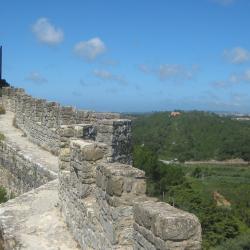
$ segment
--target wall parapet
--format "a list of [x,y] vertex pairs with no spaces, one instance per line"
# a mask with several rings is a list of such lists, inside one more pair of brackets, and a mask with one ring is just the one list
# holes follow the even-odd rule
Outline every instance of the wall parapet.
[[[130,144],[131,146],[131,122],[128,120],[120,119],[120,114],[114,113],[101,113],[84,110],[78,110],[69,106],[62,106],[55,102],[51,102],[41,99],[34,98],[26,93],[23,89],[10,87],[6,87],[2,89],[2,101],[3,105],[7,111],[12,111],[15,115],[15,125],[22,129],[31,141],[56,155],[59,155],[60,147],[60,134],[61,126],[71,125],[80,126],[91,124],[92,129],[95,133],[91,139],[108,144],[110,147],[110,161],[117,161],[125,163],[131,163]],[[86,139],[86,135],[82,135],[82,139]]]
[[57,103],[31,97],[21,89],[11,88],[3,88],[2,102],[6,110],[14,113],[16,118],[16,125],[24,131],[30,140],[58,156],[59,162],[59,187],[58,191],[59,197],[59,207],[71,233],[82,249],[93,249],[136,250],[149,249],[162,250],[173,249],[184,250],[192,249],[196,250],[201,249],[201,227],[197,217],[189,213],[185,212],[146,196],[146,181],[144,172],[132,166],[131,147],[131,120],[121,119],[120,114],[100,113],[82,110],[77,110],[71,107],[62,107]]
[[166,203],[160,202],[146,201],[139,203],[135,204],[134,209],[134,217],[135,221],[134,226],[134,249],[149,249],[153,250],[160,249],[158,250],[173,249],[191,249],[193,250],[200,249],[201,240],[200,236],[201,234],[201,230],[199,222],[196,216],[194,215],[175,208]]
[[4,141],[0,141],[0,171],[3,175],[1,177],[1,181],[5,178],[5,186],[9,193],[16,195],[19,195],[29,191],[57,178],[57,173],[54,172],[48,169],[44,166],[35,161],[23,152],[16,146],[10,142],[8,142]]
[[59,182],[60,184],[59,189],[60,205],[65,219],[71,231],[75,238],[79,243],[82,249],[125,249],[129,250],[156,249],[162,250],[173,249],[183,250],[186,249],[201,249],[201,227],[197,217],[189,213],[185,212],[146,196],[146,184],[144,172],[129,165],[116,162],[108,163],[109,145],[89,140],[70,138],[66,148],[61,148]]

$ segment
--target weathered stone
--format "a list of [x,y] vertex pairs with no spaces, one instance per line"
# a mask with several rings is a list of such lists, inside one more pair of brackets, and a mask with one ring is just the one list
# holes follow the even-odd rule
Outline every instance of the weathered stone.
[[57,191],[58,181],[53,181],[48,184],[24,194],[4,204],[0,205],[0,242],[5,250],[13,250],[17,249],[28,250],[53,250],[58,249],[71,250],[75,250],[79,249],[76,242],[74,240],[67,229],[66,225],[62,219],[57,205],[58,201],[58,195]]
[[82,149],[82,151],[83,159],[87,161],[96,161],[103,158],[104,154],[103,150],[101,148],[94,144],[90,145],[92,146],[88,146]]
[[121,196],[123,192],[123,185],[124,183],[122,178],[120,177],[115,177],[107,181],[107,190],[106,190],[110,195],[114,195]]
[[[156,248],[161,250],[170,249],[191,249],[187,246],[193,246],[193,249],[200,249],[201,239],[201,228],[197,217],[192,214],[182,211],[173,207],[168,204],[160,202],[156,203],[151,201],[141,202],[135,203],[134,210],[134,215],[135,221],[134,228],[136,232],[137,237],[142,234],[141,239],[143,238],[143,244],[142,250],[145,244],[150,246],[152,243]],[[174,242],[182,242],[181,244],[174,246]]]
[[[1,100],[8,113],[3,117],[8,117],[11,111],[15,113],[16,124],[22,131],[16,130],[11,136],[17,141],[17,145],[6,141],[0,144],[0,163],[4,163],[4,168],[0,168],[0,173],[9,177],[10,181],[0,182],[14,189],[18,189],[24,192],[50,181],[51,172],[56,175],[58,167],[49,151],[58,156],[59,164],[59,182],[58,187],[59,207],[71,233],[82,249],[90,249],[137,250],[141,249],[156,250],[176,249],[181,250],[199,250],[201,245],[201,231],[199,222],[195,216],[160,202],[145,195],[146,190],[145,173],[131,166],[131,120],[121,119],[119,114],[105,113],[100,113],[84,110],[77,110],[71,107],[61,107],[58,103],[33,98],[21,90],[13,88],[5,88]],[[75,242],[68,237],[68,232],[58,221],[58,215],[55,207],[57,200],[56,182],[52,181],[36,190],[25,194],[14,200],[7,203],[0,208],[0,243],[8,249],[75,249]],[[18,131],[28,137],[24,137],[13,135]],[[38,145],[47,150],[46,154]],[[2,125],[0,117],[0,131]],[[40,161],[46,156],[46,160]]]

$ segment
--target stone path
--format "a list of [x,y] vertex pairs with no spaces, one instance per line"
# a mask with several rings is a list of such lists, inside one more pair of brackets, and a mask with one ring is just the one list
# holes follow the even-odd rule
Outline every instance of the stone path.
[[[0,205],[0,249],[4,249],[11,250],[15,249],[26,250],[78,250],[80,249],[68,229],[66,224],[63,219],[58,207],[59,198],[58,197],[58,180],[55,180],[48,183],[21,195]],[[0,115],[0,133],[4,134],[6,142],[18,148],[21,152],[33,162],[40,164],[57,175],[58,171],[58,158],[49,152],[44,150],[30,141],[24,136],[22,131],[14,127],[12,123],[14,116],[13,112],[8,112],[4,115]]]
[[4,231],[3,239],[0,238],[0,250],[1,248],[1,240],[5,241],[4,242],[5,249],[40,250],[79,250],[78,246],[69,232],[66,225],[63,220],[57,207],[58,205],[58,192],[57,188],[58,184],[58,180],[54,180],[38,188],[28,192],[12,200],[10,200],[4,204],[0,205],[0,216],[1,226],[0,231]]
[[56,173],[58,173],[58,158],[47,151],[29,141],[28,138],[23,136],[23,132],[12,125],[14,115],[12,112],[8,112],[4,115],[0,115],[0,132],[5,135],[5,140],[11,142],[11,144],[16,146],[21,150],[24,155],[28,156],[31,160],[44,166],[48,169]]

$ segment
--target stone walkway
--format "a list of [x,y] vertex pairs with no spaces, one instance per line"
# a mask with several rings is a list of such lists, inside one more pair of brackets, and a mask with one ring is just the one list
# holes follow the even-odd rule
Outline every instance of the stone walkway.
[[4,204],[0,205],[0,219],[1,223],[0,227],[0,231],[4,231],[3,239],[0,238],[0,250],[1,248],[1,240],[5,241],[4,242],[5,249],[10,250],[18,249],[25,250],[79,250],[78,246],[69,232],[57,207],[58,205],[58,180],[54,180],[38,188],[28,192],[12,200],[10,200]]
[[56,173],[58,173],[58,158],[47,151],[29,141],[28,138],[23,136],[23,132],[12,125],[14,115],[12,112],[8,112],[4,115],[0,115],[0,131],[3,135],[4,134],[6,142],[11,142],[12,145],[14,145],[20,149],[24,155],[28,156],[31,160],[44,166],[48,169]]
[[[0,205],[0,249],[4,249],[11,250],[15,249],[26,250],[80,250],[72,235],[70,233],[61,215],[58,205],[59,200],[58,195],[58,180],[55,180],[48,183],[21,195]],[[33,162],[40,164],[57,175],[58,171],[58,158],[49,152],[44,150],[38,146],[29,141],[27,137],[24,137],[22,131],[14,127],[12,123],[14,116],[12,112],[8,112],[4,115],[0,115],[0,133],[4,134],[6,142],[14,146]]]

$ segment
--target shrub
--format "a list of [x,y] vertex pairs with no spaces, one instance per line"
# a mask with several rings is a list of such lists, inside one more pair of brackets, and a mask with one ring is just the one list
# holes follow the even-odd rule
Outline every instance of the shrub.
[[4,140],[4,138],[5,138],[3,134],[0,133],[0,141]]
[[250,249],[250,239],[249,234],[244,234],[232,239],[230,239],[226,241],[219,246],[213,249],[216,250],[246,250]]
[[3,106],[0,106],[0,114],[5,114],[6,112]]
[[7,194],[6,190],[2,187],[0,185],[0,203],[6,202],[8,199],[7,198]]

